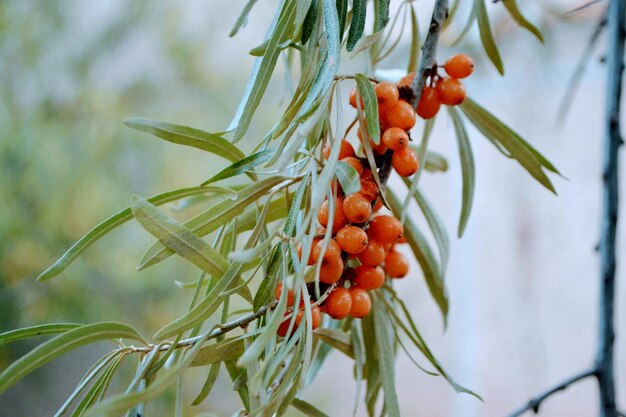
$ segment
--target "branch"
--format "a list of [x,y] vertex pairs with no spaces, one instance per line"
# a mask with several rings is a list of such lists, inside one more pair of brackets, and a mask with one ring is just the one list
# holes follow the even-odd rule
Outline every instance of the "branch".
[[535,414],[539,412],[540,405],[549,397],[558,392],[564,390],[575,383],[591,376],[596,376],[596,369],[591,369],[576,375],[552,388],[540,395],[535,397],[528,402],[527,405],[512,413],[509,417],[518,417],[524,414],[525,412],[530,411],[534,412]]
[[436,53],[440,32],[448,13],[448,0],[436,0],[428,33],[425,41],[422,47],[422,55],[419,68],[411,86],[412,92],[412,96],[410,102],[413,108],[417,108],[426,80],[431,73],[436,70]]

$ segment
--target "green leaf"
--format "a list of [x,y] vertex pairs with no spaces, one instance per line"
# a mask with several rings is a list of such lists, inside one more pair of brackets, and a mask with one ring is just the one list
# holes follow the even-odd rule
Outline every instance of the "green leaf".
[[[191,230],[198,236],[204,236],[216,230],[221,226],[243,212],[250,204],[267,195],[274,188],[287,181],[285,177],[276,176],[265,179],[252,184],[238,193],[236,199],[223,201],[211,207],[199,214],[184,223],[185,227]],[[142,270],[166,259],[175,252],[167,248],[160,242],[156,242],[145,253],[139,263],[138,270]]]
[[254,311],[258,311],[263,306],[268,305],[274,296],[274,290],[282,262],[283,252],[284,251],[283,247],[288,245],[280,242],[275,248],[269,260],[265,275],[259,286],[254,298],[253,305]]
[[351,341],[350,335],[342,331],[336,329],[324,328],[318,328],[313,332],[314,338],[321,340],[332,347],[343,353],[349,357],[354,359],[354,352]]
[[68,323],[50,323],[52,324],[47,324],[18,329],[6,332],[0,334],[0,344],[3,344],[37,336],[63,333],[65,332],[82,326],[82,324]]
[[112,322],[104,322],[96,324],[86,325],[68,331],[40,345],[13,363],[0,374],[0,393],[5,391],[25,376],[47,363],[68,352],[82,346],[105,340],[111,340],[123,338],[131,339],[147,344],[147,341],[135,330],[131,327],[124,324]]
[[374,32],[378,32],[383,30],[389,21],[389,16],[390,0],[375,0],[376,19],[375,21],[376,23],[374,28]]
[[376,145],[380,145],[380,130],[377,98],[372,84],[366,76],[362,74],[356,74],[355,78],[357,85],[359,94],[362,99],[364,112],[367,126],[367,131],[371,139]]
[[537,181],[552,192],[556,194],[555,189],[543,169],[559,174],[558,170],[544,157],[540,153],[524,140],[515,132],[478,104],[469,98],[466,98],[460,107],[464,114],[477,128],[483,135],[493,142],[496,146],[500,145],[510,153],[512,158],[516,159]]
[[492,62],[500,74],[504,76],[504,67],[492,33],[488,15],[485,5],[484,0],[474,0],[474,12],[478,22],[480,37],[485,51]]
[[242,173],[247,173],[254,168],[270,159],[275,154],[275,149],[270,148],[253,154],[238,161],[227,167],[207,180],[202,184],[203,186],[211,183],[238,175]]
[[415,10],[412,3],[409,4],[410,9],[411,25],[411,43],[409,61],[407,67],[407,73],[413,72],[417,72],[418,61],[420,54],[421,41],[420,39],[419,24]]
[[[72,263],[90,246],[99,239],[121,225],[125,223],[133,218],[132,210],[128,208],[115,214],[93,228],[79,240],[60,258],[50,267],[40,274],[37,280],[44,281],[52,278],[61,273]],[[193,187],[176,190],[157,195],[149,198],[148,201],[153,204],[160,205],[190,196],[212,192],[216,193],[236,195],[233,191],[226,188],[209,186],[207,187]]]
[[235,360],[244,352],[244,343],[243,339],[239,337],[235,337],[207,346],[203,347],[199,352],[191,364],[192,367],[206,365],[231,360]]
[[457,110],[452,107],[447,107],[453,122],[455,129],[461,163],[463,189],[462,187],[462,206],[458,229],[458,238],[462,237],[470,215],[473,201],[475,185],[475,169],[474,158],[469,138],[462,120]]
[[222,364],[218,362],[211,365],[210,370],[200,392],[192,402],[191,405],[198,405],[204,401],[211,391],[219,375],[221,365]]
[[232,142],[236,143],[244,136],[247,131],[252,118],[266,90],[282,49],[278,45],[289,38],[293,30],[293,21],[296,10],[297,1],[293,0],[286,0],[281,10],[276,12],[279,14],[275,25],[271,31],[268,41],[265,53],[262,58],[258,58],[256,61],[248,82],[242,99],[236,113],[227,130],[233,131],[232,138]]
[[116,371],[121,364],[126,355],[124,354],[115,358],[107,368],[93,384],[84,396],[80,403],[75,408],[72,414],[72,417],[78,417],[83,415],[85,411],[91,407],[105,394]]
[[258,0],[249,0],[244,7],[229,34],[229,38],[235,36],[241,27],[245,26],[249,14],[252,8]]
[[427,151],[424,165],[424,169],[430,172],[446,172],[448,169],[448,164],[447,160],[443,155],[433,151]]
[[189,229],[182,225],[172,218],[168,216],[144,199],[136,195],[131,198],[131,207],[134,215],[138,222],[150,233],[168,248],[209,274],[216,278],[220,278],[228,267],[228,262],[212,247],[197,236]]
[[336,176],[345,194],[348,195],[359,192],[361,188],[360,177],[357,171],[350,165],[342,161],[338,161],[336,168]]
[[502,3],[508,11],[511,16],[515,21],[519,25],[526,29],[534,35],[540,42],[544,43],[544,39],[542,34],[540,30],[534,25],[525,18],[519,9],[516,0],[502,0]]
[[307,43],[310,37],[317,22],[319,5],[317,0],[313,0],[310,6],[303,23],[302,30],[301,42],[303,45]]
[[[129,118],[123,121],[128,126],[134,129],[153,134],[160,138],[173,143],[192,147],[203,150],[224,158],[232,162],[236,162],[245,157],[245,154],[234,145],[219,135],[210,133],[189,127],[146,118]],[[255,177],[250,178],[255,179]]]
[[329,417],[324,413],[311,404],[297,398],[294,398],[291,405],[299,411],[309,417]]
[[[393,334],[393,328],[384,309],[381,307],[380,302],[374,302],[372,311],[376,333],[376,342],[378,354],[378,362],[384,396],[385,409],[387,413],[388,417],[400,417],[400,412],[395,383],[395,366],[394,364],[395,354],[393,346],[395,338]],[[375,296],[375,300],[380,297]]]
[[367,0],[353,0],[352,5],[352,14],[346,47],[348,51],[352,51],[355,46],[357,42],[362,36],[364,31],[366,18],[367,6]]
[[307,174],[305,178],[301,182],[297,190],[293,200],[290,207],[288,215],[283,228],[283,232],[288,236],[294,236],[295,229],[297,220],[303,200],[305,192],[308,188],[310,178],[310,174]]
[[339,28],[338,33],[339,31],[339,37],[340,41],[343,40],[343,34],[344,36],[347,14],[348,4],[348,0],[336,0],[336,10],[338,17]]

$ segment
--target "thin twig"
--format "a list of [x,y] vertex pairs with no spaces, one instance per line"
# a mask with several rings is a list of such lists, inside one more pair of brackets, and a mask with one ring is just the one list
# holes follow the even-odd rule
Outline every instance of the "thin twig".
[[511,414],[509,417],[518,417],[529,411],[536,413],[538,413],[541,405],[547,398],[560,391],[564,390],[575,383],[596,374],[596,369],[591,369],[576,375],[570,378],[532,399],[523,407]]
[[409,103],[415,108],[419,102],[426,80],[436,69],[437,62],[436,59],[436,52],[440,33],[448,13],[448,0],[436,0],[427,36],[422,47],[422,56],[420,60],[420,65],[415,77],[411,86],[412,92],[412,96]]

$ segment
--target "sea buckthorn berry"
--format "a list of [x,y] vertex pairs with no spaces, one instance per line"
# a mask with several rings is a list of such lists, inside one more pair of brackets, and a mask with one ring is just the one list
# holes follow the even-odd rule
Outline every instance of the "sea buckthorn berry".
[[[293,289],[289,289],[287,295],[288,296],[287,301],[287,305],[289,306],[293,306],[295,301],[295,295]],[[280,282],[276,285],[275,294],[276,300],[279,300],[281,296],[282,292],[283,284],[284,283]]]
[[370,141],[370,144],[372,148],[373,152],[379,155],[383,155],[388,149],[388,148],[381,140],[378,146],[372,141]]
[[446,79],[441,79],[437,82],[436,87],[437,94],[441,102],[446,105],[452,106],[460,104],[464,100],[466,96],[466,91],[464,86],[458,79],[454,78],[444,78]]
[[376,85],[374,89],[379,103],[384,103],[389,104],[394,102],[398,100],[399,96],[398,88],[393,84],[389,82],[381,82]]
[[384,283],[385,277],[384,270],[380,266],[372,267],[361,265],[355,268],[355,275],[352,281],[356,286],[365,290],[374,290],[380,288]]
[[[291,317],[284,319],[279,326],[277,330],[277,334],[282,337],[286,337],[288,332],[290,323],[291,321]],[[290,313],[291,315],[291,311],[287,311],[284,313],[284,317],[287,317]],[[293,330],[297,327],[294,322]]]
[[381,265],[385,259],[385,251],[383,247],[379,242],[374,239],[369,239],[367,247],[360,253],[357,256],[362,265],[373,267]]
[[394,151],[392,157],[392,165],[395,170],[400,176],[404,177],[408,177],[414,174],[418,171],[419,167],[419,161],[417,156],[413,150],[409,148],[405,148],[400,150]]
[[382,138],[382,143],[392,150],[397,150],[402,149],[407,147],[409,142],[409,137],[407,133],[403,130],[396,127],[392,127],[384,131]]
[[345,157],[347,158],[342,158],[341,161],[351,166],[356,170],[359,175],[360,176],[363,172],[363,168],[364,170],[362,163],[355,157]]
[[329,294],[324,303],[326,313],[331,317],[339,320],[347,317],[350,312],[352,305],[352,299],[348,290],[342,287],[337,287]]
[[[341,147],[339,153],[338,159],[340,160],[344,158],[351,157],[355,157],[355,152],[353,146],[345,139],[341,141]],[[329,159],[332,148],[332,144],[326,144],[323,149],[323,155],[325,159]]]
[[351,298],[351,304],[350,315],[354,318],[361,318],[369,314],[371,307],[371,299],[367,291],[359,287],[351,287],[349,291]]
[[445,62],[444,67],[447,74],[454,78],[461,79],[467,77],[473,73],[474,66],[474,62],[472,58],[465,54],[458,54],[451,57]]
[[328,246],[325,246],[324,240],[319,240],[312,248],[312,257],[315,263],[319,258],[323,248],[325,247],[325,251],[323,257],[323,261],[326,263],[336,263],[341,255],[341,249],[337,243],[334,239],[330,239]]
[[396,127],[408,131],[416,124],[416,113],[412,106],[407,102],[403,100],[400,100],[387,108],[386,116],[390,127]]
[[[333,231],[337,231],[346,224],[347,224],[348,220],[345,215],[343,211],[343,197],[337,197],[335,206],[335,210],[333,222]],[[327,227],[329,220],[329,212],[328,199],[321,205],[317,215],[318,221],[322,226]]]
[[[298,243],[296,247],[296,249],[299,259],[302,259],[302,254],[303,250],[302,247],[302,243]],[[315,262],[312,255],[312,249],[309,253],[309,257],[307,263],[307,265],[313,265]],[[314,239],[312,243],[312,248],[316,245],[319,240],[320,239]]]
[[377,185],[373,179],[368,179],[363,176],[361,178],[361,189],[359,193],[364,196],[367,200],[371,202],[378,196],[379,192]]
[[340,256],[335,263],[322,263],[319,276],[319,281],[325,284],[331,284],[337,282],[341,277],[343,273],[344,269],[344,263]]
[[368,243],[368,236],[364,230],[355,226],[345,226],[336,234],[336,240],[343,251],[349,254],[358,254],[366,248]]
[[383,206],[383,203],[381,199],[378,199],[374,205],[373,210],[375,212],[379,211]]
[[348,196],[344,199],[343,207],[344,213],[349,220],[353,223],[362,223],[368,220],[372,212],[372,208],[370,203],[365,196],[359,193],[356,193]]
[[315,329],[319,327],[321,323],[322,319],[321,311],[319,307],[315,306],[311,308],[311,319],[312,329]]
[[397,84],[398,88],[411,88],[411,86],[416,74],[415,72],[411,72],[402,78]]
[[[389,124],[387,116],[387,105],[384,103],[380,103],[378,107],[379,121],[380,129],[384,131],[385,130],[389,127]],[[394,102],[390,102],[389,105],[393,105],[396,103]]]
[[353,88],[350,93],[349,98],[349,102],[352,107],[357,108],[356,95],[357,97],[357,89],[355,88]]
[[368,236],[376,240],[381,243],[395,243],[402,237],[403,231],[403,227],[399,220],[390,215],[380,215],[373,218],[369,224]]
[[409,269],[409,265],[407,260],[403,254],[394,250],[390,250],[385,259],[384,270],[390,277],[395,278],[403,278],[408,273]]
[[419,116],[424,119],[429,119],[435,116],[438,112],[441,106],[441,102],[437,92],[434,88],[430,87],[425,87],[422,91],[418,105],[416,111]]

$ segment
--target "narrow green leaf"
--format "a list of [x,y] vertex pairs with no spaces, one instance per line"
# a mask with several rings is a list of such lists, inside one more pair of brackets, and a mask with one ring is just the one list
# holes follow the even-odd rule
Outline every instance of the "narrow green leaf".
[[[52,278],[61,273],[90,246],[99,239],[121,225],[125,223],[133,218],[132,209],[126,208],[107,219],[93,228],[79,240],[60,258],[51,266],[39,275],[37,281],[44,281]],[[190,196],[206,193],[214,193],[232,195],[236,195],[231,189],[220,187],[207,186],[209,187],[193,187],[176,190],[157,195],[149,198],[148,201],[153,204],[160,205]]]
[[[451,42],[451,46],[453,47],[459,44],[466,36],[469,32],[473,26],[474,21],[475,21],[477,16],[476,11],[476,6],[474,5],[461,32],[454,41]],[[449,18],[446,22],[450,22]]]
[[321,340],[327,344],[343,353],[349,357],[354,359],[354,352],[353,347],[351,341],[350,335],[340,330],[335,329],[323,328],[318,328],[313,332],[314,338]]
[[389,16],[390,0],[375,0],[376,20],[375,29],[374,27],[374,32],[378,32],[383,30],[389,21]]
[[310,37],[313,32],[313,29],[317,23],[318,15],[319,5],[317,0],[313,0],[310,6],[303,23],[302,30],[301,42],[303,45],[307,43]]
[[544,43],[544,39],[542,34],[540,30],[534,25],[525,18],[519,9],[518,5],[516,0],[502,0],[502,3],[508,11],[511,16],[515,21],[519,25],[526,29],[534,35],[540,42]]
[[254,298],[253,305],[254,311],[258,311],[262,306],[269,304],[274,295],[274,290],[282,262],[283,250],[283,243],[279,243],[273,251],[269,261],[265,275],[259,286]]
[[419,28],[419,24],[415,10],[412,3],[409,4],[410,9],[411,25],[411,46],[409,59],[407,67],[407,73],[413,72],[417,72],[418,62],[421,50],[421,44]]
[[360,177],[357,171],[350,165],[342,161],[338,161],[336,168],[336,176],[345,194],[348,195],[359,192],[361,188]]
[[554,187],[542,168],[555,173],[560,174],[553,165],[535,149],[510,128],[499,120],[494,116],[471,99],[466,98],[460,107],[465,115],[477,128],[481,133],[495,144],[500,145],[510,153],[511,157],[515,159],[539,182],[545,187],[556,194]]
[[220,367],[221,369],[221,363],[215,363],[211,365],[209,372],[200,392],[192,402],[191,405],[198,405],[203,402],[210,393],[216,382],[219,375]]
[[366,18],[367,6],[367,0],[353,0],[352,5],[352,14],[346,47],[348,51],[352,51],[357,42],[362,36],[364,31]]
[[345,32],[345,28],[347,15],[348,5],[348,0],[336,0],[336,9],[338,17],[339,27],[339,37],[340,41],[343,40],[343,36]]
[[492,62],[500,74],[504,76],[504,67],[492,33],[488,15],[484,1],[485,0],[474,0],[474,12],[478,22],[480,37],[485,51]]
[[355,79],[357,83],[358,91],[363,103],[363,110],[365,115],[368,133],[371,139],[376,145],[380,145],[380,130],[377,98],[372,84],[366,76],[362,74],[356,74]]
[[[395,337],[392,333],[394,331],[392,326],[384,309],[381,307],[380,302],[373,302],[373,315],[376,332],[376,342],[378,353],[378,360],[384,397],[384,404],[388,417],[400,417],[400,412],[395,383],[395,366],[394,364],[395,354],[393,346]],[[375,300],[380,297],[375,296]]]
[[299,411],[309,417],[329,417],[324,413],[311,404],[297,398],[294,398],[291,405]]
[[131,207],[134,215],[138,222],[150,233],[168,248],[179,255],[214,277],[219,278],[228,267],[228,261],[221,256],[218,252],[187,228],[155,207],[144,199],[136,195],[131,198]]
[[50,323],[52,324],[47,324],[18,329],[6,332],[0,334],[0,344],[3,344],[37,336],[63,333],[69,330],[82,326],[82,324],[68,323]]
[[13,363],[0,374],[0,393],[5,391],[25,376],[47,363],[72,350],[85,345],[105,340],[111,340],[123,338],[135,340],[144,343],[148,342],[135,330],[131,327],[124,324],[112,322],[103,322],[94,324],[82,326],[68,331],[40,345]]
[[367,387],[365,399],[369,416],[375,416],[375,406],[381,385],[380,380],[380,373],[378,359],[379,354],[376,341],[377,337],[372,313],[360,320],[363,336],[365,351],[365,376],[367,383]]
[[295,229],[298,216],[300,212],[301,207],[305,193],[309,186],[310,174],[307,174],[300,184],[297,190],[293,200],[290,207],[288,215],[283,228],[283,232],[288,236],[294,236]]
[[72,417],[78,417],[83,415],[85,411],[99,401],[106,392],[117,369],[118,369],[126,355],[123,354],[116,357],[103,373],[96,380],[73,411]]
[[203,347],[192,362],[190,366],[194,367],[207,365],[230,360],[235,360],[244,352],[244,340],[238,337],[236,337]]
[[258,0],[249,0],[244,7],[229,34],[229,38],[235,36],[241,27],[245,26],[249,14],[252,8]]
[[462,237],[468,221],[471,211],[473,200],[475,185],[475,167],[473,154],[470,142],[464,124],[457,110],[452,107],[447,107],[453,122],[455,129],[461,163],[462,177],[462,206],[458,228],[458,238]]
[[201,184],[204,186],[211,183],[238,175],[243,173],[247,173],[254,168],[270,159],[275,152],[275,149],[271,148],[253,154],[240,160],[225,168],[221,171]]

